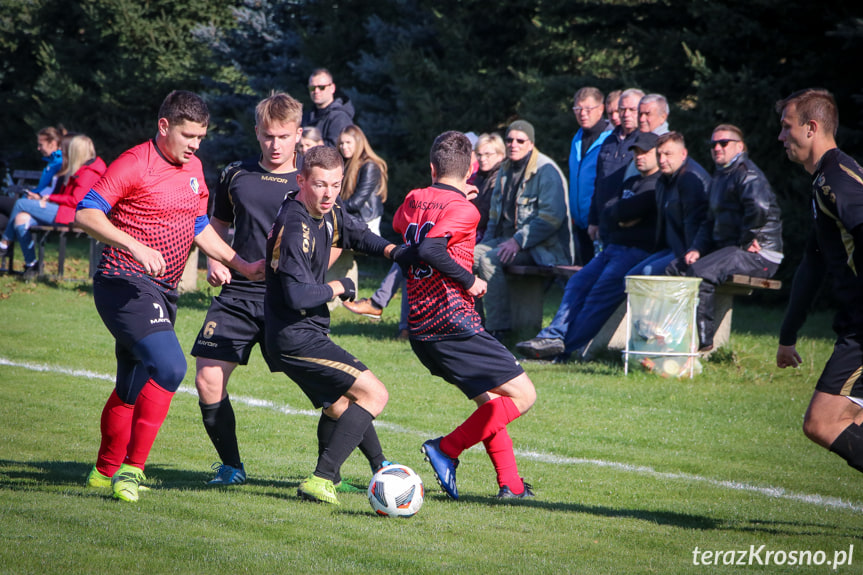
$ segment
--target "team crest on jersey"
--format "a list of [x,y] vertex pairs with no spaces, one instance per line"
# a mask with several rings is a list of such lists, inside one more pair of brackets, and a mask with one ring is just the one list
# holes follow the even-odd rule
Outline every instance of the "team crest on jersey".
[[199,185],[198,181],[196,177],[191,177],[190,180],[190,186],[192,190],[195,194],[199,194]]

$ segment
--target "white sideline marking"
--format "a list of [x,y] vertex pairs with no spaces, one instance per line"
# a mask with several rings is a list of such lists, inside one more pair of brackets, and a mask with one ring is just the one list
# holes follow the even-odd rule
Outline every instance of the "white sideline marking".
[[[863,513],[863,504],[843,500],[839,498],[814,494],[805,494],[792,492],[780,487],[763,487],[735,481],[718,480],[687,473],[658,471],[651,467],[594,459],[566,457],[532,451],[515,450],[516,456],[554,465],[589,465],[608,468],[624,472],[641,474],[662,480],[678,480],[703,483],[716,487],[759,494],[764,496],[806,503],[818,506],[842,509]],[[113,382],[114,376],[96,373],[86,370],[78,370],[48,365],[17,362],[0,357],[0,366],[4,365],[38,371]],[[319,417],[319,411],[297,409],[287,405],[278,405],[270,401],[241,396],[231,396],[232,401],[248,405],[272,410],[289,415]],[[377,420],[375,426],[397,432],[411,434],[421,437],[428,437],[434,435]],[[198,396],[194,387],[181,386],[177,392]]]

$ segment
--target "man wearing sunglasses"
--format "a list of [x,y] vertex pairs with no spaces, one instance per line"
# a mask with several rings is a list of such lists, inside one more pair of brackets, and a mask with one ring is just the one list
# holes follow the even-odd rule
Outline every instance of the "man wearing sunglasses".
[[315,127],[320,131],[327,146],[337,147],[338,137],[345,128],[353,124],[355,110],[352,103],[346,94],[338,90],[329,71],[324,68],[319,68],[313,71],[309,79],[308,89],[314,106],[305,113],[302,125],[304,127]]
[[783,258],[781,213],[775,194],[761,170],[749,159],[741,130],[732,124],[721,124],[714,129],[710,142],[710,148],[716,167],[709,189],[707,217],[700,227],[689,251],[669,265],[668,273],[701,278],[697,316],[697,325],[700,341],[700,351],[712,351],[715,331],[714,310],[715,288],[735,274],[768,278],[775,274]]
[[550,266],[571,264],[574,251],[570,222],[566,178],[553,160],[535,148],[535,133],[533,125],[524,120],[516,120],[508,127],[505,140],[507,158],[501,166],[492,195],[488,223],[482,242],[475,247],[474,266],[477,275],[488,283],[488,291],[484,301],[486,318],[485,329],[499,340],[507,335],[511,327],[508,286],[502,270],[505,265],[533,265]]

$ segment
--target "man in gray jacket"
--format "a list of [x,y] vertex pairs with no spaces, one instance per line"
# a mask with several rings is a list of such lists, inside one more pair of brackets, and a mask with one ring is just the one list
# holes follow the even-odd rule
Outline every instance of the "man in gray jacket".
[[555,162],[535,148],[535,128],[527,121],[517,120],[508,127],[505,139],[507,158],[500,169],[492,196],[488,224],[484,238],[475,248],[474,267],[477,274],[488,283],[488,291],[484,301],[486,320],[485,329],[500,340],[510,329],[509,293],[503,271],[505,265],[540,265],[547,266],[571,264],[574,251],[570,222],[566,178]]

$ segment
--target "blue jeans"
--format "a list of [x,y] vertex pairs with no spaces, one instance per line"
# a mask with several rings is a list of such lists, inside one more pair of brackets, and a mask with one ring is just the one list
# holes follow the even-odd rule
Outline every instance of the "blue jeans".
[[666,249],[649,256],[644,260],[635,265],[626,275],[666,275],[665,271],[667,267],[675,258],[674,252],[670,249]]
[[399,264],[394,263],[377,290],[370,299],[374,304],[382,309],[388,306],[389,303],[399,288],[402,288],[402,296],[400,313],[399,330],[403,330],[408,329],[407,319],[408,315],[408,302],[406,284],[406,280]]
[[[40,204],[40,200],[22,198],[17,200],[9,216],[9,220],[2,237],[8,242],[17,241],[21,247],[26,265],[32,265],[36,260],[35,247],[32,236],[29,232],[30,225],[50,225],[54,223],[59,207],[56,203],[48,201],[44,208]],[[27,224],[15,225],[15,218],[20,213],[26,213],[31,216]]]
[[602,251],[594,255],[590,262],[568,280],[560,306],[551,324],[539,332],[536,337],[562,339],[565,344],[565,352],[570,353],[583,347],[593,339],[625,297],[625,277],[631,268],[650,254],[646,250],[610,244]]

